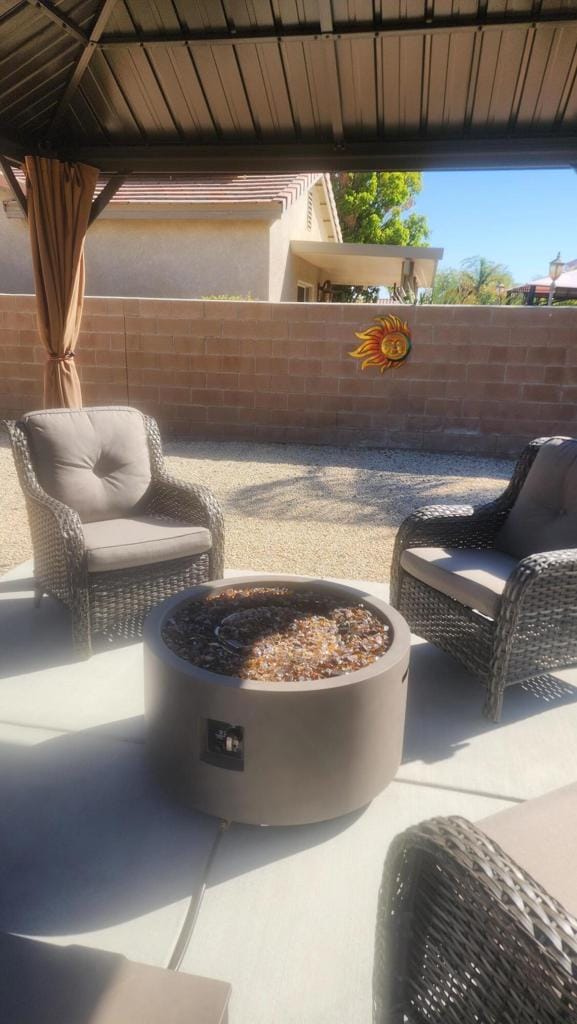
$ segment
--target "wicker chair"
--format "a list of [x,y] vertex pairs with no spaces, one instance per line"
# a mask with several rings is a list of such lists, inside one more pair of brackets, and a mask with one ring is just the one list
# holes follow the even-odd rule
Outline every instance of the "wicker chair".
[[409,829],[394,840],[385,864],[378,908],[373,982],[374,1024],[541,1024],[575,1024],[577,1013],[577,888],[573,857],[577,840],[577,786],[572,786],[506,810],[476,825],[460,818],[438,818]]
[[420,509],[403,521],[396,538],[391,577],[391,600],[416,634],[445,650],[481,679],[487,689],[485,714],[494,721],[500,720],[504,688],[577,662],[577,441],[563,438],[541,438],[530,443],[520,457],[509,485],[499,498],[482,506],[431,506]]
[[180,590],[223,575],[224,539],[223,519],[219,505],[207,487],[175,480],[165,470],[159,431],[155,421],[136,410],[119,406],[77,410],[50,410],[26,414],[19,422],[4,421],[11,440],[18,474],[26,500],[34,555],[35,600],[38,606],[44,592],[55,597],[71,610],[74,647],[79,655],[90,657],[92,636],[98,633],[109,638],[134,639],[141,635],[144,616],[157,603]]

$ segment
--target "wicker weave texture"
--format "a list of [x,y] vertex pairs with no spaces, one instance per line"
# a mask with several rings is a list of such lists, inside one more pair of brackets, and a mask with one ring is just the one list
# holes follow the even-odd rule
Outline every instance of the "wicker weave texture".
[[208,528],[212,537],[212,549],[208,552],[187,558],[105,573],[88,573],[82,522],[74,510],[49,496],[38,483],[24,424],[20,422],[4,421],[3,425],[10,436],[18,475],[26,500],[34,558],[34,577],[37,601],[43,593],[52,594],[71,611],[73,643],[79,655],[90,656],[92,649],[92,635],[99,634],[109,639],[134,639],[141,636],[144,618],[154,605],[181,590],[212,579],[221,579],[224,569],[224,523],[221,509],[213,494],[204,486],[178,481],[166,472],[160,436],[156,422],[149,417],[144,417],[151,464],[151,482],[140,513],[166,520],[172,519]]
[[506,687],[577,662],[577,549],[539,553],[522,559],[507,582],[496,618],[492,621],[419,581],[403,570],[400,563],[402,552],[408,547],[433,546],[485,550],[492,548],[497,534],[513,506],[541,445],[550,439],[542,438],[530,443],[520,457],[509,485],[498,499],[477,508],[466,506],[430,506],[419,510],[404,521],[397,535],[393,557],[391,587],[392,603],[406,619],[415,633],[453,655],[482,681],[487,689],[485,714],[496,722],[500,718],[504,691]]
[[577,1020],[577,921],[476,826],[460,818],[440,818],[409,829],[395,840],[387,856],[379,898],[373,982],[375,1024],[478,1024],[574,1024]]

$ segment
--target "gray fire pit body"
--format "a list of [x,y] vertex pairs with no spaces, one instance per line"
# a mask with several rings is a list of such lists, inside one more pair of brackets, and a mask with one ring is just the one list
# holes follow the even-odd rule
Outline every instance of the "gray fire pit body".
[[[328,582],[294,577],[243,577],[200,585],[162,603],[150,614],[145,624],[145,693],[148,745],[155,767],[171,791],[199,811],[237,822],[273,825],[303,824],[338,817],[366,805],[393,779],[399,765],[402,751],[410,641],[409,629],[403,618],[384,602],[352,588]],[[349,600],[360,600],[389,623],[393,639],[389,650],[373,664],[351,673],[320,680],[284,683],[243,680],[202,670],[177,656],[162,641],[163,626],[180,605],[232,587],[289,587],[312,590]]]

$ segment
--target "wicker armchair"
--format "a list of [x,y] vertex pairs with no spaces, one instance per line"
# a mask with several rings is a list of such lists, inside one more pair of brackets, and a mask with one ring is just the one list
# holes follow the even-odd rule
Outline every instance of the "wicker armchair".
[[50,410],[28,414],[19,421],[4,421],[11,440],[18,475],[26,500],[33,549],[36,605],[45,592],[59,599],[71,611],[74,648],[80,656],[90,657],[94,633],[110,638],[133,639],[141,636],[144,617],[155,604],[184,588],[222,576],[224,553],[223,517],[217,501],[206,487],[174,480],[165,469],[159,432],[155,421],[134,409],[119,406],[77,410]]
[[574,867],[574,852],[577,841],[577,786],[572,786],[507,810],[475,825],[461,818],[437,818],[409,829],[393,841],[385,865],[378,907],[373,983],[374,1024],[533,1024],[575,1024],[577,1013],[577,892]]
[[420,509],[403,521],[396,538],[391,577],[391,600],[415,633],[453,655],[487,687],[485,715],[499,722],[505,688],[577,662],[577,441],[560,438],[541,438],[530,443],[521,455],[509,484],[500,498],[482,506],[431,506]]

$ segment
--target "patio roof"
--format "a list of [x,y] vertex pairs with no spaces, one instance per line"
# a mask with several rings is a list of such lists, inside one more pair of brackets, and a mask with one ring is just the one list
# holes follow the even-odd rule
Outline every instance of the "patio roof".
[[109,172],[228,171],[254,172],[455,167],[565,166],[577,163],[576,119],[577,115],[577,8],[572,0],[416,0],[409,5],[390,0],[322,0],[260,4],[235,0],[158,3],[148,0],[5,0],[0,7],[0,64],[2,68],[0,152],[15,159],[32,150],[89,163]]
[[[577,297],[577,260],[566,262],[564,271],[555,281],[555,296],[558,301],[566,301]],[[548,275],[508,289],[509,294],[532,294],[537,297],[548,297],[552,282],[552,278]]]
[[387,286],[399,285],[406,279],[415,280],[418,288],[432,288],[438,263],[443,255],[443,248],[404,247],[389,245],[304,241],[292,240],[291,251],[309,263],[327,273],[332,285]]

